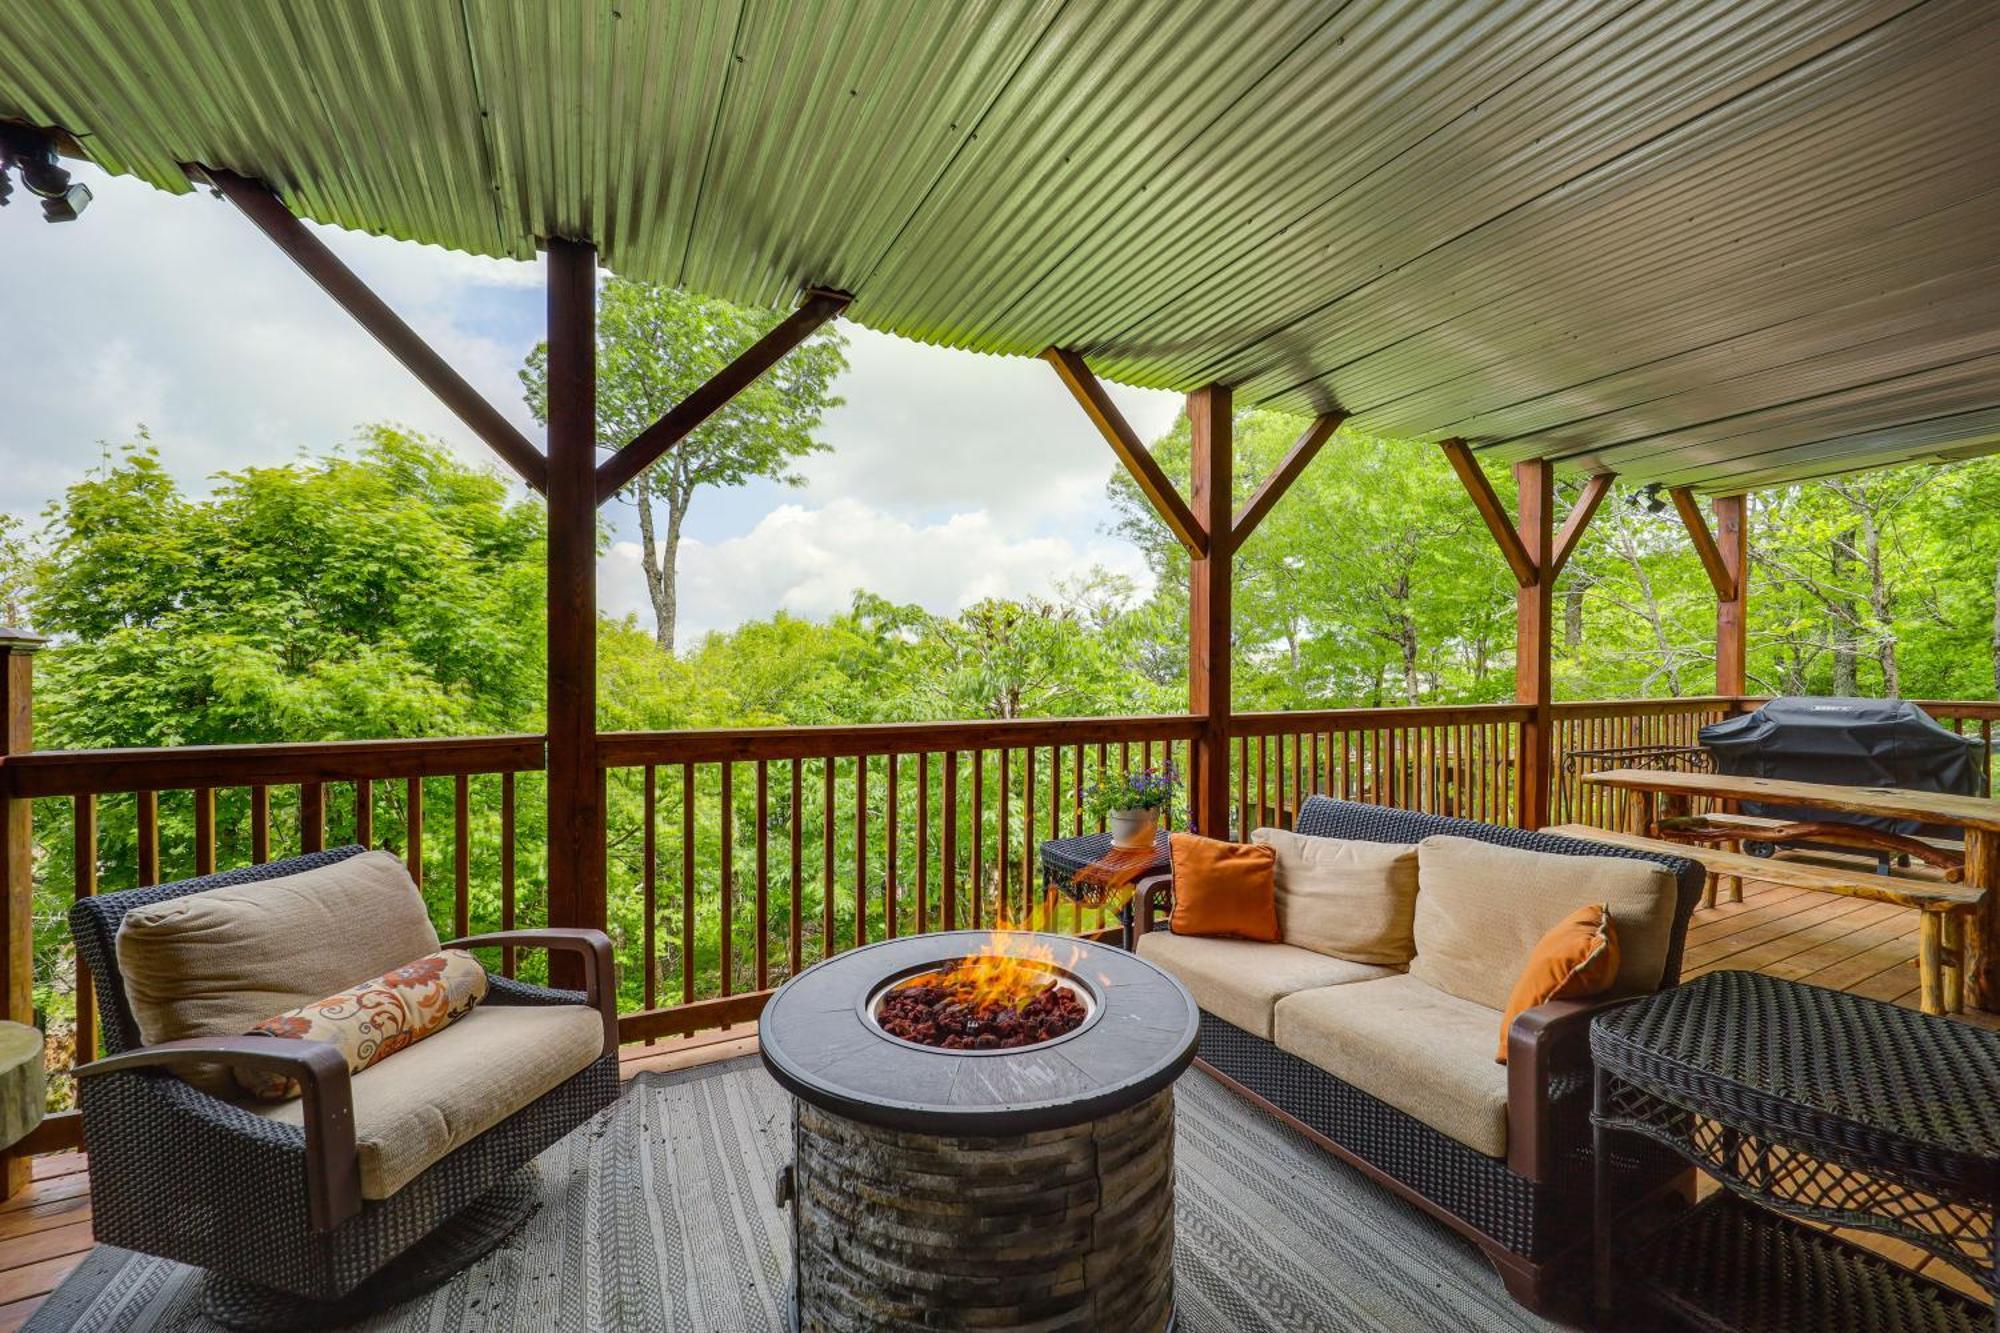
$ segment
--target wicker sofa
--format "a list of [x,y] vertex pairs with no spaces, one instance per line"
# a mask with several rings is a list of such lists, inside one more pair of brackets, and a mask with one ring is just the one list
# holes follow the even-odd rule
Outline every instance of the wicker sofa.
[[[1199,1065],[1227,1086],[1285,1120],[1342,1159],[1467,1236],[1486,1253],[1519,1303],[1543,1311],[1571,1306],[1565,1293],[1584,1290],[1592,1195],[1588,1019],[1617,999],[1551,1002],[1525,1012],[1507,1031],[1508,1063],[1494,1062],[1502,1024],[1496,1010],[1484,1028],[1466,1001],[1436,993],[1402,969],[1345,962],[1281,944],[1163,937],[1154,919],[1172,893],[1169,877],[1139,886],[1136,948],[1186,981],[1202,1006]],[[1439,834],[1556,856],[1620,856],[1658,862],[1670,876],[1660,908],[1669,928],[1659,986],[1677,983],[1687,924],[1704,880],[1699,864],[1537,833],[1313,796],[1301,809],[1295,830],[1303,836],[1412,845]],[[1667,1180],[1678,1168],[1642,1148],[1612,1168],[1652,1178],[1628,1181],[1636,1189]],[[1342,1009],[1364,1014],[1374,1034],[1325,1035]],[[1398,1061],[1393,1078],[1376,1064]]]
[[[336,1047],[323,1042],[241,1035],[243,1024],[148,1045],[120,957],[119,930],[133,912],[153,917],[193,895],[217,894],[208,910],[263,913],[287,931],[278,901],[312,904],[327,875],[345,875],[351,897],[327,901],[316,967],[261,980],[266,990],[360,972],[312,994],[324,995],[382,970],[360,959],[407,950],[405,962],[440,947],[414,885],[387,854],[348,847],[175,883],[82,899],[70,913],[71,929],[98,995],[107,1056],[77,1071],[96,1240],[211,1270],[203,1301],[210,1315],[234,1326],[299,1328],[336,1325],[435,1284],[503,1238],[532,1206],[532,1178],[522,1170],[535,1156],[617,1098],[615,995],[608,938],[595,931],[519,931],[450,942],[449,948],[492,945],[563,950],[583,956],[587,993],[551,990],[492,974],[485,1003],[449,1028],[353,1075]],[[298,1080],[304,1098],[273,1105],[227,1093],[230,1067],[263,1069]],[[202,959],[225,963],[237,937],[215,929]],[[395,901],[394,921],[353,906]]]

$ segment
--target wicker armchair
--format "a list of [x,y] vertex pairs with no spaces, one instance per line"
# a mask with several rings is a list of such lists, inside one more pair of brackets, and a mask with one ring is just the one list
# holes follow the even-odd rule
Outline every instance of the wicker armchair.
[[[1506,1087],[1508,1134],[1505,1156],[1488,1156],[1267,1040],[1203,1010],[1198,1064],[1229,1087],[1282,1118],[1326,1149],[1471,1239],[1486,1253],[1519,1303],[1541,1311],[1564,1305],[1556,1274],[1588,1257],[1593,1185],[1589,1019],[1620,1000],[1554,1001],[1525,1012],[1509,1030]],[[1686,928],[1703,886],[1702,868],[1694,862],[1510,828],[1314,796],[1303,806],[1295,829],[1302,835],[1410,844],[1440,833],[1554,854],[1634,857],[1660,862],[1674,872],[1678,893],[1661,988],[1678,982]],[[1614,1164],[1637,1187],[1668,1180],[1683,1169],[1664,1153],[1640,1146]],[[1170,876],[1142,881],[1136,892],[1135,930],[1142,935],[1152,928],[1171,890]],[[1567,1288],[1582,1293],[1581,1265]]]
[[[603,1054],[496,1125],[447,1152],[387,1198],[364,1199],[357,1157],[353,1078],[336,1049],[323,1043],[256,1036],[200,1037],[145,1047],[121,975],[114,942],[127,912],[162,901],[311,871],[363,853],[349,847],[185,881],[84,899],[70,913],[71,930],[96,987],[108,1056],[77,1070],[96,1240],[211,1270],[206,1301],[210,1314],[239,1326],[313,1327],[350,1319],[434,1285],[502,1240],[532,1205],[532,1177],[522,1170],[535,1156],[617,1098],[616,1001],[609,941],[598,931],[524,931],[452,941],[454,947],[508,944],[581,953],[589,988],[583,993],[547,989],[492,975],[485,1006],[591,1005],[602,1014]],[[303,1087],[303,1125],[280,1123],[174,1077],[175,1070],[219,1064],[283,1072]],[[422,1043],[391,1060],[409,1059],[423,1050]]]

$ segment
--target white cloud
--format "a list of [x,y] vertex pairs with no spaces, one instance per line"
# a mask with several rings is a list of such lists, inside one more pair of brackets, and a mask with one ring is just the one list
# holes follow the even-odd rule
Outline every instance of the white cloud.
[[[392,420],[441,436],[477,465],[500,466],[457,420],[235,210],[202,192],[176,197],[80,166],[97,199],[80,222],[52,227],[22,198],[0,213],[0,283],[7,317],[0,321],[0,510],[31,517],[143,425],[182,484],[198,490],[212,473],[330,450],[368,422]],[[985,596],[1036,593],[1094,563],[1144,576],[1136,550],[1103,534],[1111,513],[1103,491],[1115,461],[1049,368],[1037,361],[948,352],[845,324],[851,369],[836,388],[846,401],[823,426],[831,450],[807,461],[801,490],[765,486],[700,494],[682,561],[684,618],[691,634],[784,610],[818,616],[845,608],[858,587],[948,613]],[[542,268],[315,227],[315,231],[479,390],[537,441],[514,374],[540,332]],[[608,509],[617,543],[600,570],[604,608],[651,621],[634,549],[631,510]],[[1111,389],[1143,438],[1164,432],[1181,406],[1176,395]]]
[[[0,510],[31,514],[98,460],[100,442],[123,443],[147,426],[174,474],[191,485],[220,469],[286,461],[301,450],[320,451],[352,438],[357,424],[391,419],[453,439],[465,457],[490,464],[489,455],[431,395],[230,207],[202,192],[178,197],[80,166],[96,201],[77,223],[47,225],[29,200],[0,211],[7,318],[0,322],[0,364],[8,367],[6,403],[0,409]],[[486,260],[318,227],[316,232],[496,405],[532,432],[513,373],[527,347],[507,345],[460,318],[469,299],[540,283],[539,266]]]
[[[685,542],[680,553],[681,642],[779,610],[814,619],[847,609],[860,588],[899,602],[915,602],[937,613],[953,613],[983,598],[1047,594],[1056,582],[1098,564],[1148,587],[1150,575],[1137,551],[1128,544],[1107,539],[1025,534],[1009,530],[984,511],[963,512],[932,523],[914,522],[852,499],[839,499],[819,508],[788,504],[773,510],[745,534],[715,543]],[[636,613],[649,624],[636,543],[616,543],[599,574],[605,609],[613,614]]]

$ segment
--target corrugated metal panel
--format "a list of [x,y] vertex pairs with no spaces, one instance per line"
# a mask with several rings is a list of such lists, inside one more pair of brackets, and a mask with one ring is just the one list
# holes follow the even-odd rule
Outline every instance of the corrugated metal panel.
[[0,114],[70,127],[106,167],[183,190],[178,162],[205,162],[271,180],[306,217],[481,253],[526,256],[549,234],[592,238],[613,270],[775,306],[809,283],[855,290],[855,319],[951,346],[1014,354],[1072,345],[1114,379],[1185,389],[1215,377],[1238,385],[1238,400],[1306,411],[1338,403],[1373,430],[1467,438],[1503,457],[1540,456],[1717,488],[1759,484],[1833,467],[1996,446],[2000,227],[2000,15],[1984,0],[1497,0],[1443,6],[1421,0],[961,0],[230,0],[0,0]]

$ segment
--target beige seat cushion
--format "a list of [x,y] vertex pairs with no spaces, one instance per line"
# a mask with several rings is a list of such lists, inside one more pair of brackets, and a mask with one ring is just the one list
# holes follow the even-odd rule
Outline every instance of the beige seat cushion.
[[[373,851],[290,876],[207,891],[133,910],[123,920],[115,947],[127,999],[146,1044],[191,1037],[241,1034],[260,1021],[328,996],[438,950],[439,941],[422,898],[401,861],[387,852]],[[233,1091],[226,1072],[210,1068],[189,1080],[220,1096]]]
[[1502,1013],[1434,989],[1411,975],[1398,975],[1377,980],[1295,993],[1276,1003],[1274,1041],[1278,1046],[1481,1153],[1503,1158],[1507,1151],[1507,1068],[1494,1062],[1494,1044]]
[[1608,904],[1621,963],[1611,994],[1634,995],[1654,991],[1661,982],[1676,908],[1677,884],[1672,873],[1657,863],[1622,857],[1564,855],[1505,847],[1462,837],[1434,836],[1418,844],[1419,889],[1414,920],[1416,956],[1409,966],[1410,975],[1453,995],[1502,1011],[1537,941],[1575,909],[1594,903]]
[[[441,1158],[496,1125],[580,1071],[604,1053],[604,1030],[599,1012],[583,1005],[521,1006],[488,1003],[451,1026],[353,1076],[355,1125],[363,1198],[385,1200]],[[302,1125],[303,1103],[297,1099],[281,1103],[245,1103],[246,1109],[282,1124]]]
[[1178,936],[1163,932],[1149,932],[1139,938],[1138,954],[1173,974],[1189,989],[1199,1007],[1245,1031],[1268,1040],[1272,1036],[1273,1008],[1279,998],[1303,989],[1339,985],[1393,975],[1393,969],[1339,959],[1289,945],[1224,938]]
[[1418,865],[1415,845],[1303,836],[1286,830],[1263,828],[1253,831],[1251,841],[1274,847],[1277,914],[1283,943],[1355,962],[1402,967],[1414,957],[1413,918],[1418,888]]

